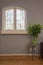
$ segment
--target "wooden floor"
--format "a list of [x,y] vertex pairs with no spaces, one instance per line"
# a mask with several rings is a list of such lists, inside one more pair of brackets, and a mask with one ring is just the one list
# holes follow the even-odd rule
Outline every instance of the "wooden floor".
[[38,57],[33,57],[33,59],[32,61],[32,57],[27,57],[29,56],[25,57],[5,57],[7,58],[3,57],[0,57],[0,65],[43,65],[43,59],[42,59]]

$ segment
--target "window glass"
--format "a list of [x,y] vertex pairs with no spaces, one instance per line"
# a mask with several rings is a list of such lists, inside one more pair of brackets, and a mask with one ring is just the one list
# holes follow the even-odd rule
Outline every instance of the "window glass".
[[19,30],[25,30],[25,11],[20,9],[16,9],[16,29]]
[[10,10],[5,10],[5,27],[6,31],[8,29],[14,29],[14,9],[8,9]]

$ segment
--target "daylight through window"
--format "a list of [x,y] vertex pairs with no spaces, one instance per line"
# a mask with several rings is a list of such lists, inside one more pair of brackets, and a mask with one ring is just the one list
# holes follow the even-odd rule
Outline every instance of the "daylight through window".
[[10,7],[6,8],[8,7],[4,8],[3,8],[2,12],[3,10],[2,16],[3,14],[2,18],[2,22],[3,24],[2,29],[5,30],[25,30],[26,28],[26,24],[25,26],[26,22],[26,13],[25,9],[17,7],[12,7],[8,8]]

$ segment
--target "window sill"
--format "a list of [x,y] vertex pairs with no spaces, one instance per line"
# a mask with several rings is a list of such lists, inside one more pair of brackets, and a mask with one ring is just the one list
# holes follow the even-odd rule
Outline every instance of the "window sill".
[[2,30],[0,34],[28,34],[28,32],[26,31],[13,31],[9,30],[11,31],[8,30],[4,31]]

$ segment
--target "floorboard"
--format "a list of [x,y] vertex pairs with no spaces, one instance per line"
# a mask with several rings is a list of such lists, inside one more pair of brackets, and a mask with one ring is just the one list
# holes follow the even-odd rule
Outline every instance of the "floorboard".
[[43,59],[42,59],[39,57],[34,57],[33,55],[33,59],[32,61],[32,56],[28,56],[20,57],[16,56],[18,57],[14,56],[10,56],[8,57],[0,57],[0,65],[43,65]]

